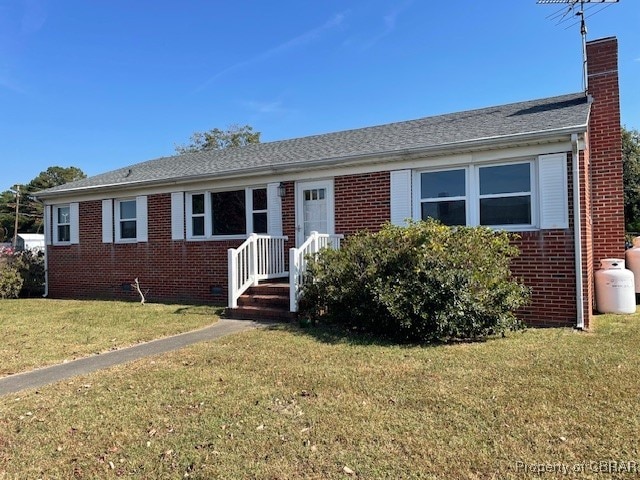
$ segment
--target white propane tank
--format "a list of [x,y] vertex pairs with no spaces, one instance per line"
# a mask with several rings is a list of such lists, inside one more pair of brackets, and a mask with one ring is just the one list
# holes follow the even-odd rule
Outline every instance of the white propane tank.
[[596,300],[596,305],[598,312],[603,313],[630,314],[636,312],[634,274],[629,270],[625,269],[625,261],[621,259],[604,259],[600,261],[601,269],[595,272]]
[[637,294],[640,293],[640,237],[635,237],[633,240],[633,247],[627,250],[625,254],[626,264],[627,268],[633,272],[635,278],[639,279],[635,284],[635,291]]

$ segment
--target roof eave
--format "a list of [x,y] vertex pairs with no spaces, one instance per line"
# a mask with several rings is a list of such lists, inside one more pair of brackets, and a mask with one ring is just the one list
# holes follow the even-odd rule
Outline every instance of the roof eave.
[[541,131],[530,132],[474,139],[470,140],[430,146],[346,156],[334,157],[313,161],[289,164],[263,166],[239,170],[218,174],[202,174],[161,179],[156,180],[136,181],[65,189],[52,192],[35,193],[36,198],[44,200],[83,194],[88,193],[98,193],[149,187],[186,184],[214,178],[220,180],[246,177],[266,173],[281,173],[292,172],[314,168],[325,168],[337,165],[350,165],[370,162],[374,160],[378,163],[413,156],[425,156],[429,157],[452,154],[468,151],[492,149],[520,144],[536,142],[543,140],[550,141],[561,141],[564,137],[587,132],[587,122],[585,124]]

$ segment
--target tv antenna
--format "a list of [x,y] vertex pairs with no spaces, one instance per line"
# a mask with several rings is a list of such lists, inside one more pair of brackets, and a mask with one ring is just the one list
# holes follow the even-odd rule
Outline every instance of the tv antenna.
[[[572,17],[568,17],[569,13],[574,13],[574,17],[580,17],[579,21],[566,28],[568,28],[580,22],[580,29],[582,40],[583,66],[583,87],[586,92],[588,89],[587,63],[586,48],[586,34],[587,36],[586,18],[596,14],[615,3],[619,3],[619,0],[537,0],[537,4],[553,5],[564,4],[569,6],[564,7],[547,17],[553,20],[558,20],[558,24],[568,21]],[[606,4],[599,10],[589,15],[585,16],[585,12],[594,6],[593,4]],[[589,5],[585,11],[585,4]]]

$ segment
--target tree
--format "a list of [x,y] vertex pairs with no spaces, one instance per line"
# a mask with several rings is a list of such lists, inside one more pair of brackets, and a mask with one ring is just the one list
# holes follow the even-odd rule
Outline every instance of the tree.
[[85,178],[86,178],[86,174],[80,169],[76,167],[65,167],[53,166],[42,172],[28,184],[26,190],[32,193],[42,190]]
[[205,132],[195,132],[190,138],[190,143],[186,145],[176,145],[175,149],[178,154],[194,153],[201,151],[232,148],[245,146],[249,144],[255,144],[260,143],[260,132],[255,132],[251,126],[247,125],[242,126],[236,125],[230,125],[226,130],[222,130],[215,128]]
[[[42,233],[43,213],[43,205],[35,199],[34,194],[39,191],[81,179],[86,177],[85,173],[77,167],[65,167],[53,166],[42,172],[26,185],[20,187],[18,231],[24,233]],[[16,192],[11,190],[0,192],[0,241],[5,242],[13,239],[15,224]]]
[[624,202],[625,225],[628,232],[640,232],[640,133],[636,130],[629,130],[623,127],[622,132],[623,166]]

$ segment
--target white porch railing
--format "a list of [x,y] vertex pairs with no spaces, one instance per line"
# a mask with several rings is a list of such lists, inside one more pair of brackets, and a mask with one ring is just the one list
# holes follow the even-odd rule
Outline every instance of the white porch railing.
[[285,241],[289,238],[285,236],[276,236],[252,234],[236,249],[228,249],[228,273],[229,277],[228,288],[228,307],[237,309],[238,299],[250,286],[257,286],[260,280],[285,277],[289,276],[285,263]]
[[298,300],[301,287],[304,281],[304,275],[307,269],[308,255],[317,253],[324,248],[328,248],[339,249],[343,235],[335,235],[323,234],[313,231],[303,244],[298,248],[290,248],[289,265],[290,291],[290,312],[298,312]]

